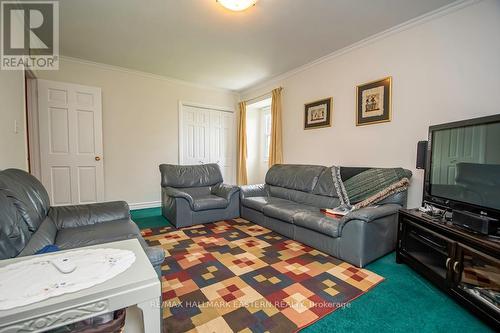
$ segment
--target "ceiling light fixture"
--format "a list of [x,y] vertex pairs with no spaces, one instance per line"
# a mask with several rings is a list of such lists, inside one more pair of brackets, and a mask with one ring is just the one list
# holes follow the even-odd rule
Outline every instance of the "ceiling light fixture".
[[249,8],[250,7],[255,5],[258,0],[216,0],[219,4],[228,9],[234,11],[243,11]]

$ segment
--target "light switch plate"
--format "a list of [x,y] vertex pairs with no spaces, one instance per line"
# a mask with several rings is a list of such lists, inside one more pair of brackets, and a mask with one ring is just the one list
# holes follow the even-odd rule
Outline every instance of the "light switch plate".
[[15,120],[14,123],[14,133],[17,134],[19,133],[19,125],[17,120]]

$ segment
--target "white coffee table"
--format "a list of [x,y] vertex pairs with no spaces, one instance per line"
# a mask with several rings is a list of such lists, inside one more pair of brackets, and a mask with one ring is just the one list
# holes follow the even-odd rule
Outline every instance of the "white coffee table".
[[[129,269],[115,277],[103,283],[84,290],[55,297],[36,303],[0,312],[0,333],[27,332],[41,332],[79,321],[105,313],[135,305],[142,310],[145,333],[160,333],[161,323],[161,285],[157,275],[137,239],[120,241],[92,246],[86,248],[111,248],[131,250],[136,254],[136,260]],[[0,260],[0,267],[27,259],[28,257]]]

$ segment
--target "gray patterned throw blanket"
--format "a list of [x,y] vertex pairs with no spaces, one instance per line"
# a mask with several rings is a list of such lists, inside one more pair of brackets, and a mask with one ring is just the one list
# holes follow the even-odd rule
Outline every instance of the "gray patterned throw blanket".
[[394,194],[405,191],[409,187],[410,179],[412,175],[411,171],[401,168],[375,168],[364,171],[344,181],[341,179],[340,167],[332,166],[332,172],[333,182],[341,204],[340,208],[347,211],[362,208],[377,203]]

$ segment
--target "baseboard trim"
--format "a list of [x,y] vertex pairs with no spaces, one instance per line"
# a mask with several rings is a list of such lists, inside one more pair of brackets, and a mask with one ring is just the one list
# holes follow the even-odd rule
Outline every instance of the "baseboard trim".
[[156,208],[161,206],[161,201],[154,201],[150,202],[134,203],[129,204],[129,206],[130,210],[134,210],[152,208]]

